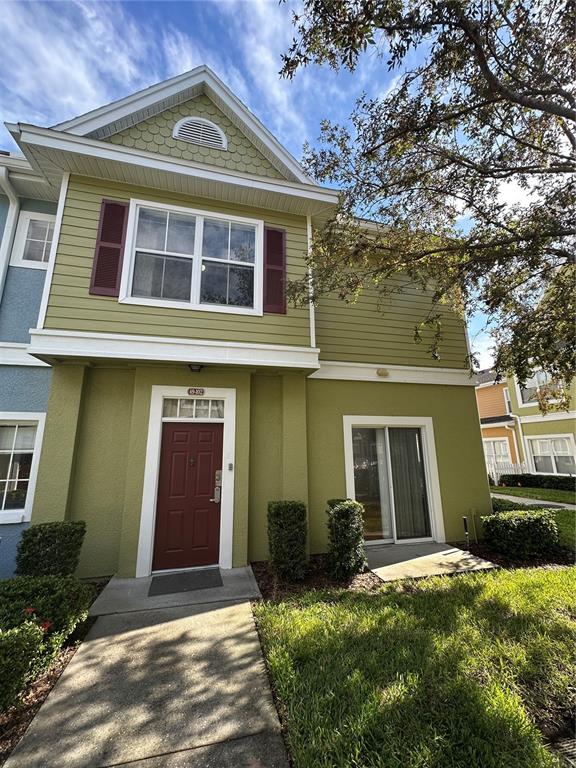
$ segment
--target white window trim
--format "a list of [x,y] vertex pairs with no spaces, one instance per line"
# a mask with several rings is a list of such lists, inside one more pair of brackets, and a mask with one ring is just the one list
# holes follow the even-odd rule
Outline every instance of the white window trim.
[[10,265],[20,267],[36,269],[47,270],[50,259],[50,254],[48,261],[44,262],[25,260],[23,256],[29,224],[31,220],[47,221],[54,224],[54,228],[52,242],[54,241],[55,235],[55,229],[56,215],[30,211],[20,211],[15,237],[13,243],[10,261]]
[[353,448],[352,427],[410,427],[421,428],[425,472],[429,507],[431,531],[431,537],[396,540],[397,544],[412,543],[432,540],[439,543],[445,543],[445,534],[439,478],[432,417],[416,417],[348,415],[343,416],[346,489],[347,497],[354,499],[355,495]]
[[[201,146],[222,151],[227,151],[228,147],[227,137],[223,130],[215,123],[207,119],[192,115],[190,115],[176,122],[172,133],[172,137],[178,140],[193,144],[197,146]],[[191,121],[197,122],[208,126],[216,130],[222,141],[222,147],[214,147],[210,145],[197,142],[182,138],[179,134],[180,127],[184,124]]]
[[[163,399],[173,397],[190,398],[187,387],[154,385],[151,389],[151,396],[141,513],[136,570],[136,577],[149,577],[152,571],[155,525],[163,418]],[[206,388],[204,394],[196,399],[224,399],[224,404],[221,509],[219,567],[225,569],[232,568],[234,493],[236,408],[236,389]],[[193,423],[200,423],[200,419],[189,419]],[[206,423],[221,421],[206,419]],[[187,420],[178,419],[179,424]]]
[[[490,443],[504,443],[506,446],[506,453],[507,455],[504,461],[510,464],[512,463],[510,448],[510,444],[507,437],[497,437],[492,438],[482,438],[483,447]],[[496,456],[488,456],[484,450],[485,460],[492,459],[496,460]]]
[[567,439],[572,452],[572,457],[576,460],[576,443],[574,435],[571,433],[557,433],[555,434],[531,435],[525,435],[528,450],[526,451],[529,467],[532,474],[543,475],[548,475],[552,474],[567,477],[574,476],[567,473],[560,473],[556,471],[556,465],[553,460],[553,472],[540,472],[536,470],[530,441],[535,440],[550,440],[562,438]]
[[25,507],[21,509],[13,509],[6,511],[0,511],[0,524],[10,524],[27,522],[31,520],[32,511],[43,439],[46,413],[37,412],[0,412],[0,425],[6,425],[15,424],[27,426],[36,426],[36,434],[29,480]]
[[[119,303],[173,308],[189,310],[259,316],[263,316],[263,279],[264,221],[209,211],[135,199],[130,199],[126,238],[119,296]],[[135,258],[137,212],[139,207],[154,208],[160,210],[171,211],[199,217],[196,222],[195,243],[195,254],[193,258],[192,300],[188,302],[138,297],[131,296],[131,289]],[[254,308],[225,306],[199,303],[201,264],[201,256],[197,244],[201,242],[204,218],[210,218],[250,225],[256,228],[254,271]],[[223,264],[229,263],[223,260]]]

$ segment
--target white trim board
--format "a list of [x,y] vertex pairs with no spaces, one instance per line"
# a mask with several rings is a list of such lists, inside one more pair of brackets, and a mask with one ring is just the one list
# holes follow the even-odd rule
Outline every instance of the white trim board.
[[46,414],[42,412],[6,412],[0,412],[0,424],[9,424],[14,423],[28,425],[35,425],[37,429],[35,440],[25,507],[19,510],[0,511],[0,524],[11,524],[27,522],[31,520],[36,485],[44,432]]
[[60,235],[65,204],[70,174],[65,172],[62,177],[54,227],[53,236],[45,280],[41,300],[38,318],[38,328],[43,328],[44,326],[51,287]]
[[[149,577],[152,571],[153,551],[162,430],[162,410],[164,397],[189,397],[187,387],[154,385],[151,389],[151,396],[140,524],[136,570],[136,577]],[[206,388],[203,398],[224,399],[224,417],[222,471],[221,511],[219,567],[227,569],[232,567],[234,498],[235,446],[236,411],[236,389]]]
[[572,421],[576,420],[576,411],[558,411],[556,412],[549,412],[546,414],[539,414],[520,416],[518,418],[522,424],[541,423],[553,421],[572,420]]
[[[352,432],[352,427],[413,427],[421,429],[424,454],[426,479],[430,512],[430,521],[433,540],[440,543],[445,542],[445,534],[442,503],[434,435],[433,417],[370,416],[360,415],[343,415],[345,473],[346,477],[346,493],[348,498],[355,499],[354,466]],[[407,544],[411,540],[402,540]]]
[[27,350],[28,344],[22,343],[0,342],[0,365],[13,366],[49,367],[48,364],[28,354]]
[[319,369],[310,375],[310,379],[326,379],[360,381],[371,381],[383,383],[401,383],[432,384],[466,386],[475,386],[474,380],[467,369],[436,368],[420,366],[379,364],[357,363],[330,361],[321,361]]
[[315,348],[219,341],[179,339],[173,338],[42,329],[30,329],[31,341],[28,352],[32,355],[41,357],[109,358],[133,360],[209,364],[229,364],[255,366],[269,366],[291,368],[317,368],[319,350]]

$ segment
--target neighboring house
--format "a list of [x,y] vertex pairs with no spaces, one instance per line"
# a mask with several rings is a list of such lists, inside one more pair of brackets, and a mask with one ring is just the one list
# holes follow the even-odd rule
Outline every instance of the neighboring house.
[[52,384],[37,478],[32,521],[84,519],[88,526],[79,572],[84,575],[148,576],[151,572],[218,564],[224,569],[267,557],[267,502],[274,499],[300,499],[308,505],[310,550],[317,553],[327,549],[326,500],[333,497],[356,496],[366,507],[366,539],[372,543],[463,539],[462,516],[490,510],[473,382],[466,368],[466,328],[445,309],[443,360],[431,360],[424,344],[413,343],[413,327],[426,309],[427,298],[416,288],[404,290],[382,308],[371,291],[351,306],[331,296],[314,305],[294,307],[285,302],[286,279],[306,278],[306,256],[314,227],[320,227],[337,205],[337,193],[312,183],[294,159],[209,69],[202,67],[50,129],[23,124],[7,126],[33,169],[59,199],[40,314],[26,352],[52,366]]
[[29,355],[26,350],[30,340],[29,329],[37,327],[39,311],[47,269],[56,212],[57,191],[23,159],[0,153],[0,545],[0,579],[11,575],[20,534],[30,519],[34,494],[34,488],[50,385],[51,371],[47,364]]
[[[479,372],[476,390],[486,464],[488,472],[496,482],[501,474],[522,472],[567,475],[576,474],[576,411],[550,411],[545,414],[541,412],[538,402],[539,389],[550,385],[549,378],[541,371],[536,371],[521,389],[514,377],[498,382],[493,371],[487,370]],[[576,390],[571,385],[572,403],[576,395]]]

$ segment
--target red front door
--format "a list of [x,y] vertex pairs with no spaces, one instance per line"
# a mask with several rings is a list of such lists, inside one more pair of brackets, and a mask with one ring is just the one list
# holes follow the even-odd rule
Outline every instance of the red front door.
[[156,514],[153,570],[173,569],[217,564],[219,559],[220,521],[220,503],[213,501],[216,481],[216,472],[222,469],[223,424],[178,423],[166,422],[163,426]]

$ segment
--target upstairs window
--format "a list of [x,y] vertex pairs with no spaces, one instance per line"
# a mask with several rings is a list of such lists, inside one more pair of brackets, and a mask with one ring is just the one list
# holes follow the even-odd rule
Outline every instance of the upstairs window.
[[133,203],[131,233],[127,246],[128,263],[121,301],[132,303],[160,304],[178,307],[257,314],[262,314],[263,222],[146,203]]
[[173,131],[173,138],[214,149],[227,150],[227,140],[225,135],[220,127],[208,120],[197,117],[187,117],[177,122]]
[[553,383],[550,375],[542,371],[536,371],[530,378],[526,380],[525,386],[520,388],[520,393],[522,404],[526,405],[533,404],[537,404],[539,399],[539,394],[547,390],[554,392],[558,392],[558,385]]
[[13,246],[10,265],[36,268],[46,268],[49,258],[52,243],[55,219],[54,215],[24,211],[20,214]]

